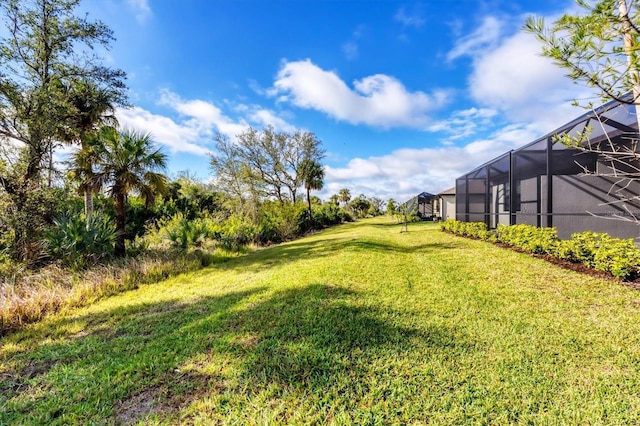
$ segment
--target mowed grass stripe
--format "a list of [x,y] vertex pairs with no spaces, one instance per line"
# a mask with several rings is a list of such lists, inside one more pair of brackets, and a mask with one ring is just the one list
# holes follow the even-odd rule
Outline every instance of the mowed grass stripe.
[[130,424],[506,424],[632,424],[640,417],[640,293],[611,281],[594,279],[503,248],[442,233],[431,223],[411,224],[407,233],[384,217],[333,228],[294,242],[259,250],[218,265],[109,298],[87,308],[60,313],[3,339],[0,355],[0,424],[76,424],[99,423]]

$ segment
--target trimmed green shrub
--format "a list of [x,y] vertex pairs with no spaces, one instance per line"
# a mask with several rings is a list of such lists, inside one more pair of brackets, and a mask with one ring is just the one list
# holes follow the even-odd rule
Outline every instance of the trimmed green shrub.
[[509,225],[505,225],[499,224],[496,231],[498,241],[511,246],[520,248],[531,253],[555,255],[557,251],[557,247],[560,240],[558,239],[556,228],[538,228],[534,226],[525,224]]
[[560,258],[577,263],[581,263],[600,271],[606,272],[616,277],[627,279],[637,276],[640,266],[640,252],[635,245],[633,239],[620,239],[611,237],[607,234],[587,231],[573,234],[571,239],[564,242],[560,245],[557,255]]
[[489,230],[484,222],[465,222],[452,219],[447,219],[439,224],[441,230],[453,233],[459,235],[491,242],[496,242],[496,237],[495,233]]

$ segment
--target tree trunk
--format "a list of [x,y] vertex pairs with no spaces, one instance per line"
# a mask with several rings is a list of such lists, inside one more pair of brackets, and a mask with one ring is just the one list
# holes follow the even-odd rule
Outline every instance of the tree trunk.
[[125,254],[125,198],[124,194],[118,194],[114,198],[115,203],[116,223],[116,231],[115,254],[118,257],[123,257]]
[[633,96],[633,102],[636,107],[636,119],[640,129],[640,115],[637,110],[638,104],[640,100],[640,82],[639,71],[636,67],[635,49],[633,35],[632,36],[633,30],[627,8],[626,0],[618,0],[619,11],[619,15],[623,22],[623,37],[625,54],[627,55],[629,66],[629,73],[633,82],[633,86],[632,90]]
[[84,192],[84,194],[85,216],[87,220],[90,219],[93,214],[94,210],[93,195],[92,191],[88,190]]
[[308,208],[308,212],[310,225],[314,224],[313,223],[312,213],[312,209],[310,195],[310,188],[307,188],[307,194]]

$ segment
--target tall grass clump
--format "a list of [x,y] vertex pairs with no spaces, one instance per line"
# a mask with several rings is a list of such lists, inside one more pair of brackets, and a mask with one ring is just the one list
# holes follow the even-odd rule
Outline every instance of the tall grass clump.
[[200,269],[216,262],[224,262],[238,254],[219,249],[213,252],[192,251],[188,252],[168,251],[150,251],[136,258],[126,258],[115,261],[106,266],[101,265],[86,269],[72,271],[59,265],[53,264],[41,269],[37,272],[25,270],[12,276],[0,276],[0,336],[25,324],[38,321],[48,314],[67,308],[83,306],[105,297],[136,288],[141,285],[154,283],[175,275]]

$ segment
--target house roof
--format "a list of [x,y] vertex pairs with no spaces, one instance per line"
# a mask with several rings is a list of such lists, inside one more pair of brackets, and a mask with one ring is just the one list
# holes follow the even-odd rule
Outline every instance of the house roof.
[[452,187],[439,193],[438,195],[455,195],[455,187]]

